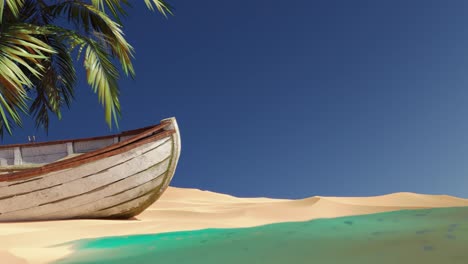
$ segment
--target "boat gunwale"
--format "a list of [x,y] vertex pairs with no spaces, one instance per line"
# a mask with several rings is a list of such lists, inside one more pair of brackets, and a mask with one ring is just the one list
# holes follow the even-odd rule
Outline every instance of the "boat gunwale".
[[4,145],[0,145],[0,150],[3,149],[13,148],[18,147],[36,147],[41,146],[58,144],[62,144],[70,142],[76,142],[91,141],[104,139],[108,139],[116,137],[120,137],[138,134],[140,131],[144,131],[152,128],[158,125],[151,125],[153,126],[149,126],[141,128],[130,130],[125,131],[115,134],[100,136],[88,137],[84,138],[64,139],[54,140],[50,141],[36,142],[20,143]]
[[[29,169],[23,171],[13,172],[9,174],[0,175],[0,182],[5,182],[26,179],[57,171],[75,167],[81,164],[95,161],[112,156],[120,154],[147,143],[155,141],[171,135],[178,132],[174,130],[162,130],[171,125],[172,121],[170,120],[166,120],[157,125],[133,130],[131,131],[137,131],[145,129],[144,131],[134,136],[123,141],[112,144],[108,146],[91,151],[78,156],[67,159],[46,164],[42,166]],[[157,132],[157,134],[153,135],[150,134]],[[103,136],[107,138],[112,136]],[[65,140],[64,143],[69,142]]]

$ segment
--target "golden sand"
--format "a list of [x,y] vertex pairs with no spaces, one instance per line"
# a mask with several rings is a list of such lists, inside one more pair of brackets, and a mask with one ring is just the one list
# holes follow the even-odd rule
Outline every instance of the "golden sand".
[[405,209],[464,206],[468,206],[468,200],[445,195],[427,195],[411,193],[400,193],[371,197],[314,197],[298,200],[260,198],[239,198],[223,194],[192,189],[170,187],[159,200],[134,220],[78,220],[17,223],[0,223],[0,257],[1,263],[17,264],[26,263],[49,263],[70,253],[70,249],[65,247],[48,248],[49,246],[85,238],[167,232],[211,228],[225,228],[246,227],[274,223],[292,221],[304,221],[313,219],[366,214]]

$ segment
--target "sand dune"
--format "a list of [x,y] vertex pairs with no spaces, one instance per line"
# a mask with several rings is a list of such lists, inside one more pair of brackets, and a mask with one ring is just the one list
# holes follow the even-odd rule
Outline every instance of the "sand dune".
[[404,209],[443,207],[468,206],[468,200],[445,195],[427,195],[411,193],[400,193],[371,197],[314,197],[298,200],[259,198],[239,198],[228,195],[194,189],[190,189],[170,187],[161,199],[134,220],[120,221],[98,220],[81,220],[17,223],[0,223],[0,260],[4,263],[18,264],[23,263],[46,263],[64,256],[70,252],[65,247],[49,248],[49,246],[83,238],[164,232],[210,228],[246,227],[286,221],[304,221],[313,219],[365,214]]

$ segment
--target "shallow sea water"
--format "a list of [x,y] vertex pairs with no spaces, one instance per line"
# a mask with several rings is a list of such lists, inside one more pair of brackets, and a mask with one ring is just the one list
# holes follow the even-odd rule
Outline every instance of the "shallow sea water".
[[213,229],[120,237],[110,237],[72,242],[76,251],[66,259],[58,260],[55,264],[89,263],[110,264],[133,263],[144,264],[148,263],[181,264],[238,264],[242,263],[263,264],[391,264],[420,264],[468,264],[468,207],[406,210],[366,215],[314,220],[305,222],[280,223],[250,228],[224,229]]

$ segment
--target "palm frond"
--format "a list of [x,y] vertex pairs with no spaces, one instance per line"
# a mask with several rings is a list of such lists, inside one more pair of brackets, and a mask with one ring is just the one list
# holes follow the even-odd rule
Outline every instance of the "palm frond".
[[55,53],[54,49],[39,38],[40,35],[49,33],[46,29],[28,24],[17,24],[13,25],[4,25],[0,34],[0,112],[2,123],[1,128],[5,127],[11,134],[11,127],[8,114],[16,125],[21,125],[21,119],[17,111],[26,112],[28,95],[25,87],[33,88],[33,83],[30,77],[40,78],[44,70],[43,62],[48,60],[50,55]]
[[14,25],[5,26],[0,33],[0,76],[7,80],[18,90],[22,90],[23,85],[31,87],[32,83],[27,74],[23,71],[23,67],[30,73],[39,78],[44,67],[40,61],[47,60],[55,51],[49,45],[37,37],[39,34],[47,34],[47,30],[44,28],[27,24],[16,24]]
[[[120,17],[126,15],[125,8],[130,6],[131,0],[58,0],[54,1],[36,0],[0,0],[0,136],[6,130],[11,134],[12,124],[21,125],[20,112],[28,112],[29,95],[35,96],[29,107],[29,114],[33,115],[36,121],[36,126],[43,126],[47,132],[49,121],[49,114],[52,113],[61,118],[61,110],[64,105],[69,107],[73,98],[76,75],[71,53],[77,48],[78,60],[83,55],[83,65],[86,70],[87,82],[98,95],[99,101],[104,107],[106,121],[111,128],[113,121],[118,125],[117,119],[120,115],[119,90],[118,83],[119,71],[113,63],[118,60],[125,75],[134,77],[135,73],[132,62],[134,50],[124,37]],[[157,10],[165,16],[172,13],[172,8],[166,0],[145,0],[147,7],[152,11]],[[75,25],[74,31],[55,25],[64,23],[63,18],[67,19],[70,24]]]
[[98,94],[99,102],[104,106],[105,114],[105,119],[109,126],[112,127],[112,120],[118,127],[118,122],[117,120],[120,115],[119,88],[118,85],[119,72],[111,60],[113,56],[106,49],[105,43],[101,41],[97,41],[89,37],[78,34],[74,31],[50,25],[48,27],[60,35],[60,38],[66,39],[69,46],[73,48],[78,48],[79,53],[84,52],[83,63],[86,73],[88,83],[92,88],[94,92]]
[[118,126],[117,117],[120,116],[120,104],[118,96],[119,92],[117,80],[119,77],[118,71],[111,61],[108,54],[105,51],[101,44],[93,40],[87,40],[87,46],[84,57],[84,66],[86,70],[88,83],[98,95],[99,101],[105,108],[105,119],[110,127],[112,123],[112,119],[114,120],[116,125]]
[[9,11],[14,17],[17,17],[19,14],[22,7],[24,3],[24,0],[0,0],[0,24],[2,24],[4,16],[5,11]]
[[78,25],[81,25],[87,36],[93,36],[98,38],[102,35],[106,35],[106,44],[111,50],[113,55],[118,59],[125,74],[133,77],[135,73],[131,59],[133,58],[133,48],[125,39],[120,25],[108,17],[106,13],[91,5],[76,1],[68,1],[49,6],[52,15],[56,16],[65,15],[69,21]]
[[20,13],[16,19],[15,24],[17,20],[25,23],[27,23],[42,26],[51,23],[50,17],[47,12],[45,12],[46,3],[44,1],[30,0],[24,0],[24,3],[20,11]]
[[173,15],[172,9],[173,9],[171,5],[169,5],[167,1],[163,0],[144,0],[148,8],[152,11],[154,11],[154,7],[156,7],[157,10],[166,17],[167,17],[167,14]]
[[25,112],[26,106],[25,104],[26,96],[20,97],[24,95],[19,96],[12,91],[10,87],[4,86],[4,84],[9,84],[0,77],[0,130],[0,135],[3,136],[5,127],[7,131],[10,135],[12,132],[12,127],[11,123],[21,126],[22,122],[19,112]]
[[61,108],[63,101],[61,94],[61,90],[57,87],[53,86],[58,83],[58,75],[53,67],[49,67],[42,78],[38,81],[35,87],[36,96],[29,109],[29,113],[33,115],[35,119],[36,123],[36,127],[43,127],[47,134],[49,125],[49,111],[53,112],[60,120],[61,116]]
[[46,69],[42,78],[36,78],[33,80],[35,89],[35,98],[29,109],[29,113],[33,115],[36,122],[36,127],[43,127],[47,133],[48,132],[49,122],[49,112],[51,112],[61,119],[61,109],[64,104],[69,108],[74,96],[74,86],[76,82],[76,74],[72,59],[67,45],[62,40],[59,35],[52,34],[47,37],[49,43],[53,49],[57,52],[50,57],[50,62],[46,63]]
[[102,12],[106,12],[106,10],[109,10],[118,23],[121,23],[120,18],[121,15],[125,16],[127,14],[124,8],[124,6],[130,6],[130,5],[129,1],[125,0],[92,0],[92,5],[97,8]]

